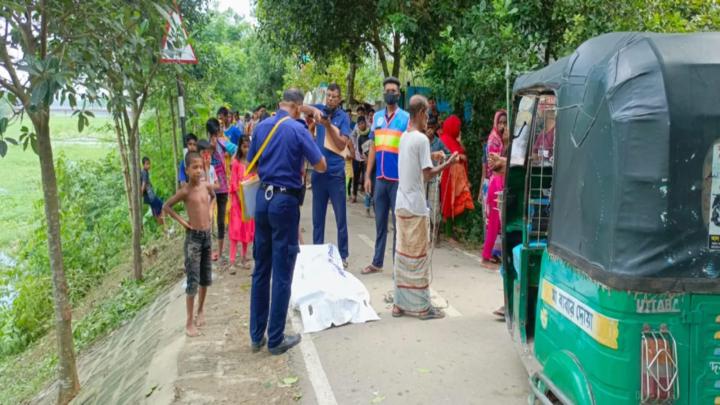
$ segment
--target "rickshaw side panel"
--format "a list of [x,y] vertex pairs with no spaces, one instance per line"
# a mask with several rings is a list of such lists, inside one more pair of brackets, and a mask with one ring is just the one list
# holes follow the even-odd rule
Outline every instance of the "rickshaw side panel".
[[543,366],[542,374],[552,381],[556,388],[562,391],[562,395],[574,404],[586,404],[590,405],[596,403],[593,397],[592,390],[586,376],[585,372],[573,352],[565,350],[558,350],[549,355]]
[[688,390],[691,396],[690,403],[716,403],[720,395],[720,303],[716,295],[692,295],[691,304],[686,316],[686,320],[691,326],[691,337],[689,341],[691,346],[690,363],[692,379],[689,383]]
[[[665,323],[677,342],[677,353],[680,397],[676,404],[692,404],[690,397],[689,367],[693,358],[689,352],[690,328],[684,317],[682,308],[690,308],[690,294],[652,294],[612,290],[598,283],[560,259],[553,258],[546,252],[543,257],[541,277],[535,328],[534,350],[539,362],[546,368],[563,351],[571,352],[579,366],[566,371],[572,373],[581,372],[589,384],[592,396],[597,404],[637,404],[640,399],[641,366],[640,339],[645,325],[656,331]],[[559,387],[577,392],[577,384],[571,383],[580,377],[564,377],[552,381]],[[602,319],[603,322],[590,323],[585,329],[577,325],[591,318]],[[656,305],[669,302],[673,305]]]

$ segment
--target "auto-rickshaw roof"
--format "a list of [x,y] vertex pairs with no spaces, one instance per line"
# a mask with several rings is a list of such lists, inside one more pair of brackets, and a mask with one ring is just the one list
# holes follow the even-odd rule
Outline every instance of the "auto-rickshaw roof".
[[720,274],[720,196],[717,200],[717,217],[713,216],[714,195],[720,195],[720,145],[720,138],[720,33],[672,34],[633,33],[610,33],[587,41],[572,54],[541,70],[518,78],[513,89],[517,95],[539,89],[555,91],[557,102],[553,189],[548,244],[550,252],[570,262],[594,278],[612,287],[653,292],[682,291],[720,291],[720,279],[713,282]]

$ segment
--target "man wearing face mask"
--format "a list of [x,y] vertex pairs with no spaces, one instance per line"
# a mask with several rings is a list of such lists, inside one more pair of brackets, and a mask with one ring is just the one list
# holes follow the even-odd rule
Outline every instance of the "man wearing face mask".
[[332,204],[337,226],[338,247],[344,266],[347,267],[347,259],[349,255],[345,189],[346,185],[345,162],[345,156],[347,156],[347,147],[350,142],[350,120],[346,112],[340,107],[341,99],[341,88],[333,82],[327,88],[325,105],[319,104],[314,106],[322,113],[316,127],[316,142],[327,162],[328,168],[325,173],[312,173],[311,181],[313,193],[312,210],[313,234],[313,244],[323,244],[328,202]]
[[[251,348],[256,353],[267,343],[270,354],[279,355],[300,342],[300,335],[285,336],[284,332],[291,289],[293,271],[299,248],[298,241],[300,213],[300,199],[302,184],[301,172],[306,158],[318,173],[327,170],[326,161],[306,127],[298,121],[301,112],[319,115],[318,111],[311,107],[303,107],[303,92],[297,89],[289,89],[284,92],[280,107],[275,115],[258,123],[254,131],[247,159],[251,163],[257,154],[261,154],[256,167],[262,185],[256,196],[254,252],[255,264],[252,280],[250,315]],[[261,147],[269,137],[266,148]],[[269,285],[272,278],[272,291]]]
[[[372,190],[372,176],[376,176],[375,190],[373,190],[375,209],[376,235],[374,254],[372,263],[362,270],[362,274],[369,274],[382,271],[384,260],[387,238],[388,216],[392,212],[393,224],[395,224],[395,204],[398,185],[398,166],[400,138],[407,129],[409,121],[409,114],[398,106],[400,95],[400,81],[394,77],[388,77],[383,81],[384,93],[384,100],[388,106],[374,114],[371,124],[370,140],[372,141],[367,160],[367,166],[364,185],[367,193]],[[395,240],[393,236],[393,255],[395,250]]]

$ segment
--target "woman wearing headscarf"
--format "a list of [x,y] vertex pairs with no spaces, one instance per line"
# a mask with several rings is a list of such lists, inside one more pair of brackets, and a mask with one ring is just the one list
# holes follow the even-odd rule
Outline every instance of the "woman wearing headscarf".
[[461,143],[461,120],[455,115],[451,115],[443,122],[442,129],[441,140],[451,153],[458,153],[459,157],[459,161],[451,165],[443,172],[441,182],[441,203],[443,216],[444,220],[453,219],[457,217],[467,210],[474,209],[468,176],[468,167],[466,151]]
[[486,187],[492,174],[492,169],[489,165],[488,158],[491,154],[496,154],[502,156],[505,149],[505,143],[507,124],[507,112],[503,109],[496,111],[493,122],[493,127],[488,137],[485,150],[485,155],[483,161],[483,184]]
[[495,246],[496,240],[501,231],[500,215],[497,205],[498,193],[502,191],[504,187],[504,169],[493,163],[494,159],[489,158],[494,157],[504,156],[507,139],[507,115],[506,111],[501,109],[496,112],[493,123],[493,128],[488,138],[485,157],[484,176],[483,182],[484,198],[484,205],[486,221],[485,237],[482,254],[482,264],[496,264],[500,262],[493,254],[493,247]]

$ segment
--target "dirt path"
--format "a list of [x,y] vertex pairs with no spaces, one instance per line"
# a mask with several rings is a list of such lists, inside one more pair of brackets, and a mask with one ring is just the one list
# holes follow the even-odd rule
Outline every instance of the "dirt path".
[[207,325],[202,330],[202,336],[195,338],[186,338],[177,358],[178,375],[174,386],[175,392],[174,403],[252,404],[279,404],[292,403],[294,398],[301,398],[300,389],[295,387],[295,376],[291,375],[287,356],[272,356],[265,350],[256,354],[251,352],[249,348],[250,343],[248,334],[250,275],[250,270],[238,270],[237,276],[225,272],[219,274],[217,281],[208,293]]

